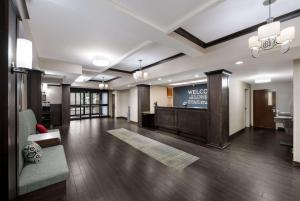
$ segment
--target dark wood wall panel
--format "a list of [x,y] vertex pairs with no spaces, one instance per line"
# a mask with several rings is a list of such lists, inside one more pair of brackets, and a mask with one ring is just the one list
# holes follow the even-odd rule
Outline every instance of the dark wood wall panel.
[[178,109],[177,112],[177,125],[178,131],[188,136],[189,137],[199,140],[206,140],[207,136],[207,129],[208,125],[207,114],[207,110],[198,109],[196,113],[195,110],[197,109],[190,109],[192,110],[184,109]]
[[207,109],[186,108],[174,107],[155,107],[155,126],[159,129],[164,129],[172,131],[180,135],[197,140],[203,142],[207,142],[208,128],[208,114]]
[[219,70],[215,71],[206,73],[208,77],[208,104],[209,120],[209,124],[208,129],[209,127],[208,144],[221,149],[227,147],[229,138],[229,93],[228,80],[231,73],[225,70]]
[[150,86],[148,85],[137,85],[138,95],[138,125],[141,126],[142,126],[142,112],[149,111],[150,111]]
[[162,128],[176,130],[176,111],[172,108],[168,108],[156,107],[155,118],[155,126],[159,128]]
[[61,108],[62,117],[61,115],[62,121],[62,125],[69,125],[70,123],[70,85],[66,84],[63,84],[62,87],[62,110]]
[[32,71],[28,71],[27,78],[27,100],[28,108],[33,110],[34,113],[38,122],[41,122],[42,106],[42,99],[41,84],[42,72],[37,70],[30,70]]
[[1,85],[0,108],[1,113],[0,118],[0,144],[1,164],[0,166],[1,200],[15,200],[17,193],[17,149],[17,99],[17,92],[16,81],[19,76],[10,73],[12,61],[15,63],[16,55],[17,20],[15,11],[13,8],[12,1],[6,0],[1,0],[0,3],[0,81]]
[[50,104],[50,121],[53,126],[61,126],[62,122],[62,111],[61,113],[62,108],[62,104]]

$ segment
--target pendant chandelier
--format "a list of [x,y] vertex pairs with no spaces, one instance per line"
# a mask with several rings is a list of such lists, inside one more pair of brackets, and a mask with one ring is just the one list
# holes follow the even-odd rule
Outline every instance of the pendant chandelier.
[[263,4],[265,6],[269,6],[269,17],[267,20],[267,24],[259,27],[258,30],[258,34],[259,35],[250,37],[248,43],[249,41],[249,48],[251,49],[251,53],[254,58],[258,57],[261,51],[269,50],[280,46],[282,54],[283,53],[285,53],[289,51],[291,42],[295,37],[295,27],[289,27],[282,30],[280,30],[280,23],[281,22],[277,21],[274,22],[272,17],[271,16],[271,4],[272,4],[277,1],[275,0],[265,0]]
[[138,60],[139,62],[139,70],[137,70],[134,74],[133,72],[133,77],[136,81],[145,80],[148,78],[148,74],[147,72],[143,72],[142,69],[142,65],[141,67],[142,60]]
[[99,84],[99,88],[102,89],[108,89],[108,84],[105,84],[104,81],[104,76],[102,80],[103,81]]

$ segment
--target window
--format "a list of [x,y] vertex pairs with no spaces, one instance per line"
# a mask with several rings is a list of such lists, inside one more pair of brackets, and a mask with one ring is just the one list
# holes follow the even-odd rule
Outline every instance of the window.
[[92,89],[83,89],[71,88],[70,101],[71,105],[70,110],[70,115],[71,119],[82,119],[87,118],[102,117],[106,117],[109,115],[108,106],[108,91],[104,91]]

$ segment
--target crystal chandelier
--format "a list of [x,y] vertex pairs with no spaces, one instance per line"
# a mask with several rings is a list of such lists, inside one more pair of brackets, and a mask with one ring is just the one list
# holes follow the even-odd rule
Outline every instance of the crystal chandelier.
[[108,88],[108,84],[105,84],[104,81],[104,76],[102,80],[102,81],[99,85],[100,90],[101,89],[105,89],[103,88],[107,89]]
[[278,47],[280,47],[282,53],[285,53],[289,51],[291,42],[295,37],[295,27],[289,27],[282,30],[280,30],[280,23],[281,22],[277,21],[274,22],[272,17],[271,16],[271,4],[272,4],[277,0],[265,0],[263,4],[265,6],[269,6],[269,17],[267,20],[267,24],[259,27],[258,30],[258,34],[259,35],[250,37],[248,43],[249,41],[249,48],[251,49],[251,53],[254,58],[258,57],[261,51],[268,50]]
[[143,72],[142,69],[141,65],[142,61],[143,60],[138,60],[140,64],[139,66],[139,70],[138,70],[134,73],[133,74],[133,78],[137,81],[142,80],[144,79],[145,81],[148,77],[148,73],[147,72]]

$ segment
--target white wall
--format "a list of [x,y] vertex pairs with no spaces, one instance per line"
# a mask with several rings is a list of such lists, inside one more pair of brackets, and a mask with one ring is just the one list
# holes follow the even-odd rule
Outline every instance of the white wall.
[[[254,90],[265,89],[276,91],[276,109],[282,112],[292,112],[293,104],[293,83],[290,81],[286,82],[275,82],[260,84],[255,84],[251,85],[251,109],[252,107],[251,114],[251,120],[253,126],[253,92]],[[282,127],[282,125],[278,124],[277,123],[277,127],[280,126]]]
[[172,99],[172,97],[167,97],[167,87],[159,86],[150,86],[150,111],[153,112],[154,112],[154,102],[157,102],[158,106],[170,106],[170,99]]
[[130,121],[137,122],[138,122],[138,96],[137,87],[136,87],[129,89],[129,99],[130,115]]
[[130,121],[137,122],[138,122],[138,101],[137,88],[135,87],[128,90],[122,90],[114,91],[113,94],[115,94],[115,109],[116,117],[125,117],[127,118],[128,111],[128,107],[130,107]]
[[129,101],[129,90],[119,90],[121,91],[116,91],[112,92],[115,94],[115,116],[118,117],[127,117]]
[[255,84],[251,85],[252,93],[253,95],[253,90],[266,89],[272,90],[276,91],[276,105],[277,109],[283,112],[290,112],[292,111],[293,97],[293,85],[292,81],[287,81],[289,82],[274,82],[262,84]]
[[293,76],[293,84],[294,88],[293,91],[294,97],[293,101],[294,103],[293,109],[294,107],[294,117],[293,144],[294,142],[293,147],[293,160],[297,162],[300,162],[300,103],[300,60],[296,60],[294,63]]
[[62,87],[60,86],[49,86],[48,84],[48,88],[46,94],[46,101],[49,102],[51,103],[49,104],[61,104],[62,102]]
[[229,131],[230,135],[231,135],[239,131],[244,128],[245,128],[245,89],[249,89],[250,91],[250,87],[249,84],[245,83],[238,80],[233,77],[230,77],[229,86]]

